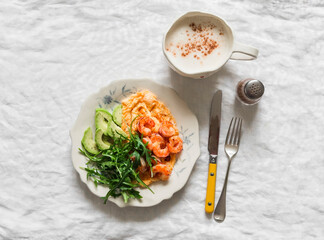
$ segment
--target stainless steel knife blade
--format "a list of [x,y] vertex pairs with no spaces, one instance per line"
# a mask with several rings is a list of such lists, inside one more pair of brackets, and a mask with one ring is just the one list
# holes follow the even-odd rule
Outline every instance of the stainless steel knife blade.
[[222,91],[221,90],[217,90],[213,97],[211,107],[210,114],[209,133],[208,146],[208,150],[210,155],[216,155],[218,154],[219,136],[220,132],[221,114],[222,93]]

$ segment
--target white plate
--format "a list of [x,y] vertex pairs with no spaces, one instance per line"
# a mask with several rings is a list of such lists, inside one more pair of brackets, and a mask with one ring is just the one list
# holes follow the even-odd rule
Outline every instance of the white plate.
[[136,80],[130,79],[116,81],[103,88],[98,92],[88,97],[82,106],[78,117],[73,127],[70,132],[72,143],[72,158],[73,166],[79,174],[82,181],[87,185],[91,192],[100,197],[104,197],[110,188],[102,186],[96,187],[92,181],[87,179],[87,173],[79,167],[85,167],[86,158],[80,154],[78,148],[81,148],[81,140],[86,129],[91,125],[93,132],[95,128],[94,117],[96,108],[100,107],[105,108],[111,111],[116,104],[120,104],[121,100],[133,93],[142,89],[148,89],[157,95],[158,99],[165,103],[175,118],[181,136],[183,140],[183,150],[179,156],[169,180],[165,182],[156,182],[149,186],[154,191],[154,195],[148,189],[138,189],[143,198],[141,200],[131,199],[126,205],[121,197],[115,198],[110,197],[109,200],[121,207],[129,206],[146,207],[155,205],[166,199],[171,198],[174,193],[178,191],[184,186],[188,179],[195,163],[200,154],[199,141],[199,135],[198,122],[196,117],[189,109],[183,100],[177,94],[173,89],[161,85],[147,79],[138,79]]

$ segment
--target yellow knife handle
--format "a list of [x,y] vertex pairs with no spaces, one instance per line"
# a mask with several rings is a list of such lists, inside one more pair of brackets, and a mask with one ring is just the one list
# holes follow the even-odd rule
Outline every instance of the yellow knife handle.
[[207,185],[206,198],[205,207],[205,211],[208,213],[212,213],[214,209],[215,194],[216,176],[217,164],[215,163],[209,163],[208,176]]

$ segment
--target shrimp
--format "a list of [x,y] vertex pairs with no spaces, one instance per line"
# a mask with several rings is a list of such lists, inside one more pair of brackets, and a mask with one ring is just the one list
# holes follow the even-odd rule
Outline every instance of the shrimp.
[[153,144],[157,142],[164,142],[164,138],[159,134],[155,133],[153,133],[150,138],[152,143]]
[[183,148],[183,143],[182,139],[178,136],[174,136],[170,138],[169,139],[168,148],[171,154],[172,153],[176,153],[180,152]]
[[142,141],[143,141],[144,144],[148,143],[147,144],[147,146],[146,147],[150,150],[152,151],[153,150],[153,146],[151,138],[147,136],[148,137],[144,137]]
[[176,132],[174,124],[168,121],[163,121],[159,129],[159,132],[162,136],[167,138],[170,137],[174,136]]
[[152,149],[154,154],[158,157],[165,157],[169,155],[169,152],[167,144],[162,136],[156,133],[153,133],[150,139],[151,139],[152,145],[153,146]]
[[167,157],[169,154],[170,153],[167,145],[165,141],[164,140],[162,141],[157,141],[153,143],[153,151],[154,155],[156,155],[158,157]]
[[147,142],[147,148],[152,151],[158,157],[165,157],[169,155],[169,152],[168,147],[163,137],[160,135],[156,133],[153,133],[150,137],[148,136],[143,138],[143,143],[146,144]]
[[164,164],[158,164],[154,166],[153,169],[152,168],[154,174],[161,174],[160,176],[161,180],[168,180],[169,176],[170,176],[172,171],[172,167],[169,166]]
[[152,133],[152,129],[155,125],[155,123],[150,117],[144,116],[146,117],[141,117],[138,122],[138,131],[145,136],[150,136]]
[[153,149],[153,144],[157,142],[163,142],[164,140],[164,138],[158,134],[153,132],[151,136],[147,136],[142,139],[144,140],[142,140],[145,145],[147,142],[147,148],[152,151]]

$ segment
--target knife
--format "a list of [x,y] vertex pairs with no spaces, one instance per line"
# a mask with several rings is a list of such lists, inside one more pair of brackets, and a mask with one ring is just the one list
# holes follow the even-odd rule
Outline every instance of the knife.
[[214,95],[212,100],[210,113],[209,132],[208,144],[209,158],[209,162],[208,175],[205,206],[205,211],[208,213],[212,213],[214,209],[216,179],[217,161],[218,152],[219,138],[220,131],[221,115],[222,90],[217,90]]

